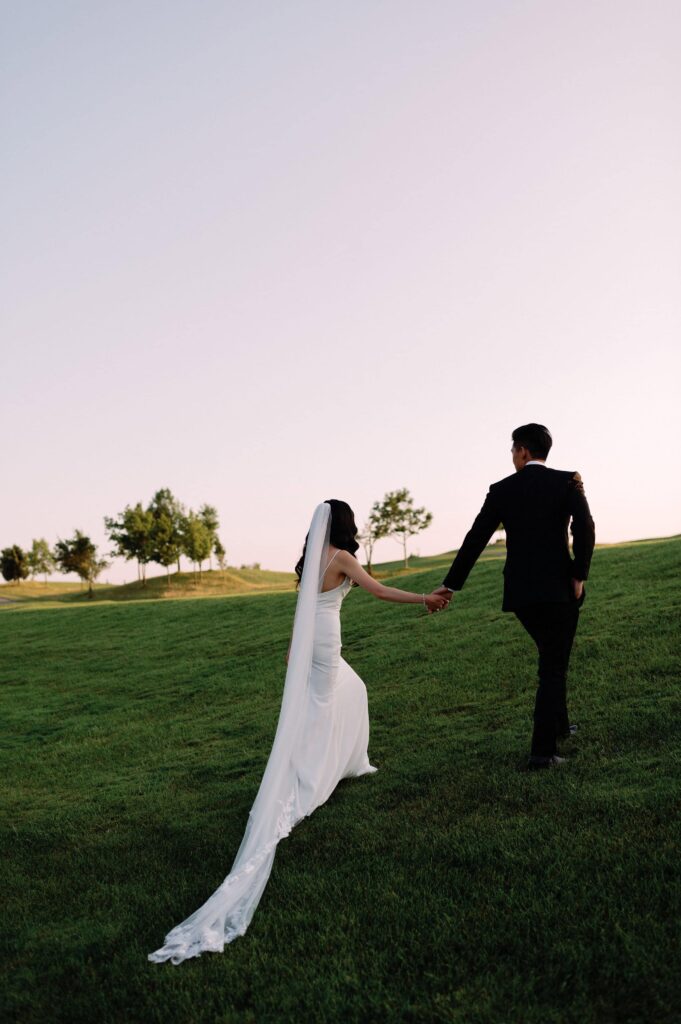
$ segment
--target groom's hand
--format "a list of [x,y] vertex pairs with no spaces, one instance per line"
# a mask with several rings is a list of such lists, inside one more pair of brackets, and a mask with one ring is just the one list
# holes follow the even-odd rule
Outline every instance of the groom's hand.
[[584,588],[584,582],[573,578],[572,581],[574,597],[578,600],[581,599]]
[[452,598],[453,598],[453,591],[450,591],[447,587],[441,586],[432,591],[433,596],[437,596],[443,598],[446,602],[444,606],[446,608],[448,608]]

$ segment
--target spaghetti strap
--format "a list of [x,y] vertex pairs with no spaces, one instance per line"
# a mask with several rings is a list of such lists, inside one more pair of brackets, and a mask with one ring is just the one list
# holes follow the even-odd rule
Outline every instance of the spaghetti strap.
[[336,550],[336,551],[328,562],[325,568],[321,571],[319,579],[319,592],[322,593],[328,592],[321,589],[328,570],[337,555],[341,549]]
[[331,558],[327,564],[326,569],[324,570],[324,574],[325,576],[326,572],[335,558],[338,553],[339,553],[340,549],[338,549]]

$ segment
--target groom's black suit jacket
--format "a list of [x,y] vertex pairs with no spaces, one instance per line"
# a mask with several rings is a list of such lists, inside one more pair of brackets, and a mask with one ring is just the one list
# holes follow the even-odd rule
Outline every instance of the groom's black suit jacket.
[[[511,611],[537,603],[574,601],[571,579],[586,580],[595,542],[595,529],[579,473],[555,470],[539,464],[527,466],[510,476],[490,486],[483,506],[467,535],[444,581],[444,586],[456,591],[461,589],[473,566],[496,530],[503,523],[506,533],[507,556],[504,571],[503,611]],[[568,527],[570,520],[573,539],[573,559],[570,554]]]

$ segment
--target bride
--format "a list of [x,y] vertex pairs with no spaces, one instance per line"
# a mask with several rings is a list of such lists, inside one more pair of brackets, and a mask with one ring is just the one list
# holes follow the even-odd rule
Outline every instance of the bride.
[[379,599],[406,604],[423,604],[431,613],[444,607],[444,598],[386,587],[364,571],[355,558],[357,529],[351,507],[343,501],[332,499],[317,505],[296,571],[300,584],[279,720],[270,756],[231,872],[200,908],[167,934],[163,946],[147,956],[150,961],[178,964],[205,951],[222,952],[225,944],[245,933],[270,875],[277,844],[302,819],[327,800],[340,780],[377,771],[368,760],[369,719],[365,683],[341,657],[340,606],[354,582]]

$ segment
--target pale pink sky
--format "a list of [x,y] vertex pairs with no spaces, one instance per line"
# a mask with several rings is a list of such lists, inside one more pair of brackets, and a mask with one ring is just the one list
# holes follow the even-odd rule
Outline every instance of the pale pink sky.
[[[4,436],[0,546],[68,535],[78,526],[106,547],[102,519],[167,485],[188,505],[217,505],[229,560],[288,570],[296,559],[314,504],[327,497],[344,497],[362,519],[384,491],[404,485],[435,514],[433,527],[412,545],[424,555],[459,545],[491,482],[510,473],[510,431],[528,419],[547,423],[556,438],[549,465],[581,471],[601,542],[680,532],[681,182],[681,7],[675,2],[320,2],[204,3],[28,3],[4,9],[1,58],[3,165],[2,346],[0,358]],[[111,580],[131,579],[134,569],[120,564],[107,573]],[[381,541],[376,558],[398,557],[397,543]]]

